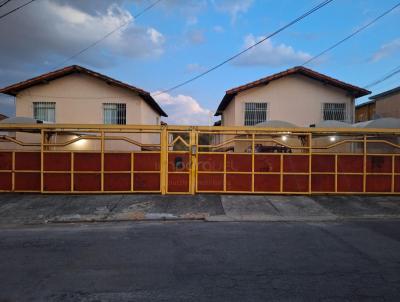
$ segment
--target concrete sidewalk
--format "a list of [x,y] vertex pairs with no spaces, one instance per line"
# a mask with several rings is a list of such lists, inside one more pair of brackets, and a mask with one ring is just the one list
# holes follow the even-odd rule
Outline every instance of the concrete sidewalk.
[[395,219],[400,218],[400,196],[292,196],[252,195],[169,195],[165,196],[159,195],[54,195],[28,194],[0,194],[0,226],[53,223],[84,222],[126,221],[157,220],[189,220],[226,221],[327,221],[347,219],[377,219],[388,218]]

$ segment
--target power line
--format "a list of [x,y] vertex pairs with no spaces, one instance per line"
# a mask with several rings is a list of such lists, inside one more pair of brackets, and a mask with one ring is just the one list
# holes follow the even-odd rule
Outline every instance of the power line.
[[303,66],[313,61],[329,51],[335,48],[359,33],[373,24],[391,12],[395,9],[400,6],[400,2],[394,6],[363,26],[354,32],[343,39],[334,44],[318,54],[314,56],[302,64],[302,66]]
[[363,88],[367,89],[377,85],[383,82],[397,74],[400,73],[400,65],[399,65],[391,71],[386,75],[379,79],[374,81],[367,85],[363,87]]
[[265,41],[270,38],[274,36],[296,23],[333,1],[334,0],[325,0],[313,8],[302,15],[293,20],[284,26],[280,28],[264,38],[236,54],[232,56],[220,63],[212,67],[196,76],[189,79],[168,89],[162,91],[154,95],[155,96],[165,93],[169,92],[185,85],[213,71],[231,61]]
[[12,0],[5,0],[4,2],[0,4],[0,9],[2,7],[11,1]]
[[[0,16],[0,20],[1,19],[15,12],[20,9],[21,9],[26,6],[35,1],[36,0],[31,0],[26,3],[17,7],[14,9]],[[4,5],[8,2],[1,4]]]
[[[108,33],[102,37],[76,53],[69,57],[61,63],[54,67],[55,70],[71,60],[77,57],[91,48],[95,46],[106,39],[113,34],[118,31],[122,28],[129,24],[132,20],[132,19],[125,22]],[[154,2],[146,7],[141,11],[137,14],[133,16],[133,20],[135,20],[152,8],[160,2],[163,0],[157,0]]]

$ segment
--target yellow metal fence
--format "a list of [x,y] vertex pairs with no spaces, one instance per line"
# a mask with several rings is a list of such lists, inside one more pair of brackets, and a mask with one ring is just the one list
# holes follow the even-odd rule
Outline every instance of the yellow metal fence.
[[337,129],[230,127],[112,125],[4,124],[0,126],[0,190],[6,192],[79,193],[144,193],[177,194],[214,193],[279,194],[400,194],[400,131],[396,129],[369,129],[341,128]]

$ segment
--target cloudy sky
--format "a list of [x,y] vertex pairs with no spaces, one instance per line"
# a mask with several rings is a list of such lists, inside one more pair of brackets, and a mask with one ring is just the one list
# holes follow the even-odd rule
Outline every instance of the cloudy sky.
[[[0,87],[53,70],[57,67],[78,64],[155,93],[171,87],[200,73],[264,37],[317,4],[318,0],[164,0],[136,20],[133,16],[155,0],[37,0],[19,11],[0,20]],[[170,116],[166,121],[170,123],[189,124],[207,124],[227,89],[300,64],[371,20],[395,4],[398,0],[335,0],[329,5],[232,62],[192,83],[169,93],[155,97]],[[318,71],[359,86],[364,86],[383,76],[400,64],[400,10],[397,9],[354,38],[337,48],[309,66]],[[128,21],[129,25],[112,35],[92,49],[68,62],[64,60]],[[376,93],[400,85],[400,74],[371,89]],[[0,112],[10,115],[14,112],[12,98],[0,97]],[[0,16],[17,6],[29,0],[12,0],[0,8]]]

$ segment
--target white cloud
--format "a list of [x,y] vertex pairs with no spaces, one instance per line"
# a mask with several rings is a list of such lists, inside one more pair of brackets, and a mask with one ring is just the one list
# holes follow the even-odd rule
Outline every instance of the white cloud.
[[393,54],[398,53],[400,50],[400,38],[397,38],[392,41],[381,46],[379,50],[374,53],[371,59],[374,62],[380,61],[381,60],[392,55]]
[[[212,118],[212,112],[208,109],[202,107],[197,100],[190,96],[180,94],[175,96],[173,96],[167,93],[162,93],[154,96],[155,99],[162,107],[168,114],[168,118],[167,123],[171,124],[190,125],[210,125],[210,118]],[[159,93],[158,91],[153,94]]]
[[252,4],[254,0],[211,0],[214,5],[215,8],[219,11],[227,13],[231,16],[231,20],[234,24],[240,14],[246,13]]
[[201,65],[197,63],[190,63],[192,64],[187,64],[186,67],[186,72],[191,73],[202,72],[206,70],[206,67]]
[[213,27],[213,31],[217,33],[223,33],[225,31],[223,27],[219,25],[217,25]]
[[206,39],[205,40],[205,36],[203,30],[197,29],[193,29],[195,30],[190,30],[186,35],[187,40],[192,44],[194,44],[196,45],[204,43]]
[[[235,60],[233,64],[245,66],[265,66],[276,67],[284,65],[288,65],[298,64],[303,62],[311,58],[311,55],[305,52],[301,51],[297,51],[291,46],[282,43],[277,45],[275,45],[271,39],[267,39],[267,40],[253,48]],[[256,37],[251,34],[245,37],[244,48],[246,48],[254,44],[265,37]]]
[[[56,66],[66,58],[101,38],[109,32],[126,23],[130,24],[108,37],[98,45],[76,58],[71,63],[85,64],[98,68],[114,65],[116,55],[132,58],[146,58],[160,56],[164,50],[165,37],[155,28],[136,25],[134,19],[128,10],[122,8],[123,0],[114,0],[111,5],[109,0],[84,1],[72,0],[41,0],[33,3],[21,13],[11,15],[7,17],[7,26],[0,26],[0,39],[8,42],[2,44],[0,48],[0,69],[2,74],[16,74],[23,71],[26,75],[22,78],[9,76],[0,78],[0,86],[24,79],[30,72],[47,71],[49,67]],[[24,2],[21,0],[16,0],[8,4],[16,6]]]

